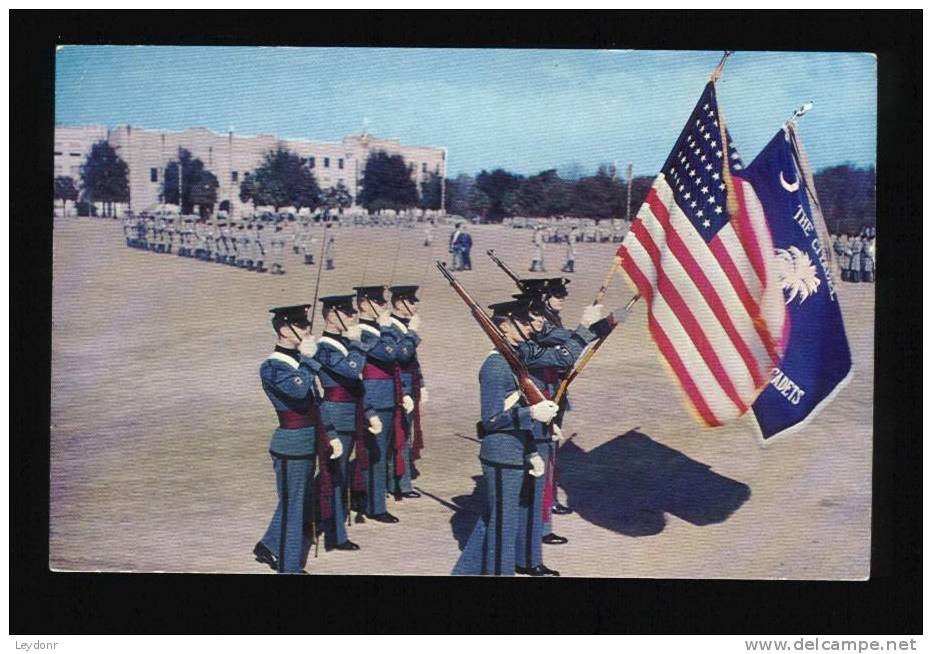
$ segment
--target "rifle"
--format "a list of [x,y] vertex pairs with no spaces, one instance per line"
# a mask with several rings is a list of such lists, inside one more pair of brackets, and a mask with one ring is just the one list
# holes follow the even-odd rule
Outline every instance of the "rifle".
[[521,279],[515,272],[496,256],[493,249],[488,249],[487,253],[494,262],[518,285],[520,290],[524,290],[521,287]]
[[515,351],[482,308],[477,303],[447,269],[445,262],[437,261],[436,264],[438,269],[469,308],[474,318],[492,342],[497,351],[502,355],[517,378],[518,385],[529,404],[536,404],[547,399],[531,378],[525,366],[517,356]]
[[[519,291],[524,292],[525,288],[522,284],[521,278],[506,264],[494,254],[494,249],[490,249],[486,252],[494,262],[516,283]],[[561,324],[558,316],[546,304],[543,306],[545,317],[552,323],[559,326]]]

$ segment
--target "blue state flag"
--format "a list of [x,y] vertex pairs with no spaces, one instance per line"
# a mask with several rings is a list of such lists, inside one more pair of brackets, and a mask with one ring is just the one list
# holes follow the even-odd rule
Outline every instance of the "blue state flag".
[[765,440],[790,433],[803,427],[826,405],[849,380],[852,369],[851,355],[829,262],[831,245],[828,239],[808,165],[792,124],[787,124],[741,174],[753,186],[762,204],[771,232],[788,313],[789,335],[785,342],[785,353],[779,367],[772,370],[770,382],[754,402],[753,411]]

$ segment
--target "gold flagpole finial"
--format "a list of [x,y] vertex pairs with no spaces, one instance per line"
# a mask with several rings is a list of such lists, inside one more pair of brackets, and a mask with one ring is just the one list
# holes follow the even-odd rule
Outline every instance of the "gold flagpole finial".
[[730,57],[735,51],[731,51],[725,50],[720,61],[716,67],[710,75],[710,81],[714,83],[720,79],[723,69],[728,57]]

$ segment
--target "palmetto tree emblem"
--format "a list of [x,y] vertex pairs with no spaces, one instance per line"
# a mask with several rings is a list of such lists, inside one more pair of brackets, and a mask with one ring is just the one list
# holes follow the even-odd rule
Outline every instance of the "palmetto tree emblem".
[[800,305],[812,294],[816,293],[821,281],[817,274],[816,268],[807,254],[795,246],[791,246],[787,249],[776,249],[776,255],[778,263],[777,274],[783,289],[787,294],[786,305],[798,296]]

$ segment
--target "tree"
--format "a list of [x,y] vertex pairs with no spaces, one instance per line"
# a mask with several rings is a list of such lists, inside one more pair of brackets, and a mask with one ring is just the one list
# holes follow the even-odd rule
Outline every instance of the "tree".
[[335,186],[323,190],[321,194],[322,200],[322,204],[329,209],[338,209],[342,215],[343,210],[352,206],[353,201],[352,196],[348,188],[341,181]]
[[265,154],[263,161],[253,174],[245,178],[240,186],[240,199],[244,202],[251,202],[255,205],[271,205],[277,210],[283,206],[294,206],[297,210],[306,207],[313,210],[320,205],[321,192],[315,177],[311,171],[298,155],[280,144],[274,149]]
[[446,180],[446,209],[450,214],[471,217],[477,215],[485,215],[491,204],[487,195],[476,186],[476,181],[471,175],[461,174],[455,178]]
[[437,210],[441,208],[442,196],[442,179],[440,175],[436,173],[430,173],[429,177],[421,183],[419,208],[430,210]]
[[112,202],[129,202],[128,166],[117,154],[115,149],[104,139],[94,144],[81,169],[81,182],[84,198],[88,203],[99,202],[105,202],[105,215],[113,215]]
[[856,234],[864,227],[872,227],[876,225],[875,169],[871,167],[864,169],[845,164],[822,169],[814,175],[814,181],[827,227],[834,233]]
[[[635,218],[649,191],[653,184],[655,178],[650,176],[636,176],[632,178],[631,205],[631,216],[633,221]],[[625,197],[627,200],[627,190]],[[626,215],[624,212],[622,215]]]
[[66,202],[70,200],[73,201],[77,200],[79,193],[73,178],[69,176],[57,176],[54,180],[54,200],[62,200],[62,216],[66,216]]
[[397,210],[413,207],[418,203],[418,194],[416,185],[411,176],[411,170],[400,155],[389,155],[383,151],[378,151],[371,154],[366,163],[363,175],[362,188],[358,200],[369,212],[388,208]]
[[[162,197],[165,202],[180,205],[182,214],[192,213],[194,205],[198,205],[202,215],[212,210],[217,198],[218,181],[213,173],[205,169],[203,162],[199,158],[194,158],[188,150],[181,148],[178,154],[178,160],[173,160],[167,165],[163,179],[162,192]],[[182,185],[180,202],[179,196],[178,171],[179,161],[181,165],[181,181]]]
[[[556,169],[549,169],[521,181],[518,190],[518,202],[525,215],[542,217],[566,213],[570,207],[572,186],[558,175]],[[503,201],[503,206],[507,211],[507,203]]]
[[503,206],[505,194],[509,191],[515,190],[519,187],[522,177],[508,172],[500,168],[494,170],[490,173],[484,170],[479,173],[476,178],[476,185],[487,197],[489,201],[488,217],[492,220],[499,220],[508,213]]
[[599,218],[625,217],[626,188],[621,181],[610,176],[608,169],[604,166],[599,168],[596,175],[582,178],[573,186],[572,213],[579,216]]

